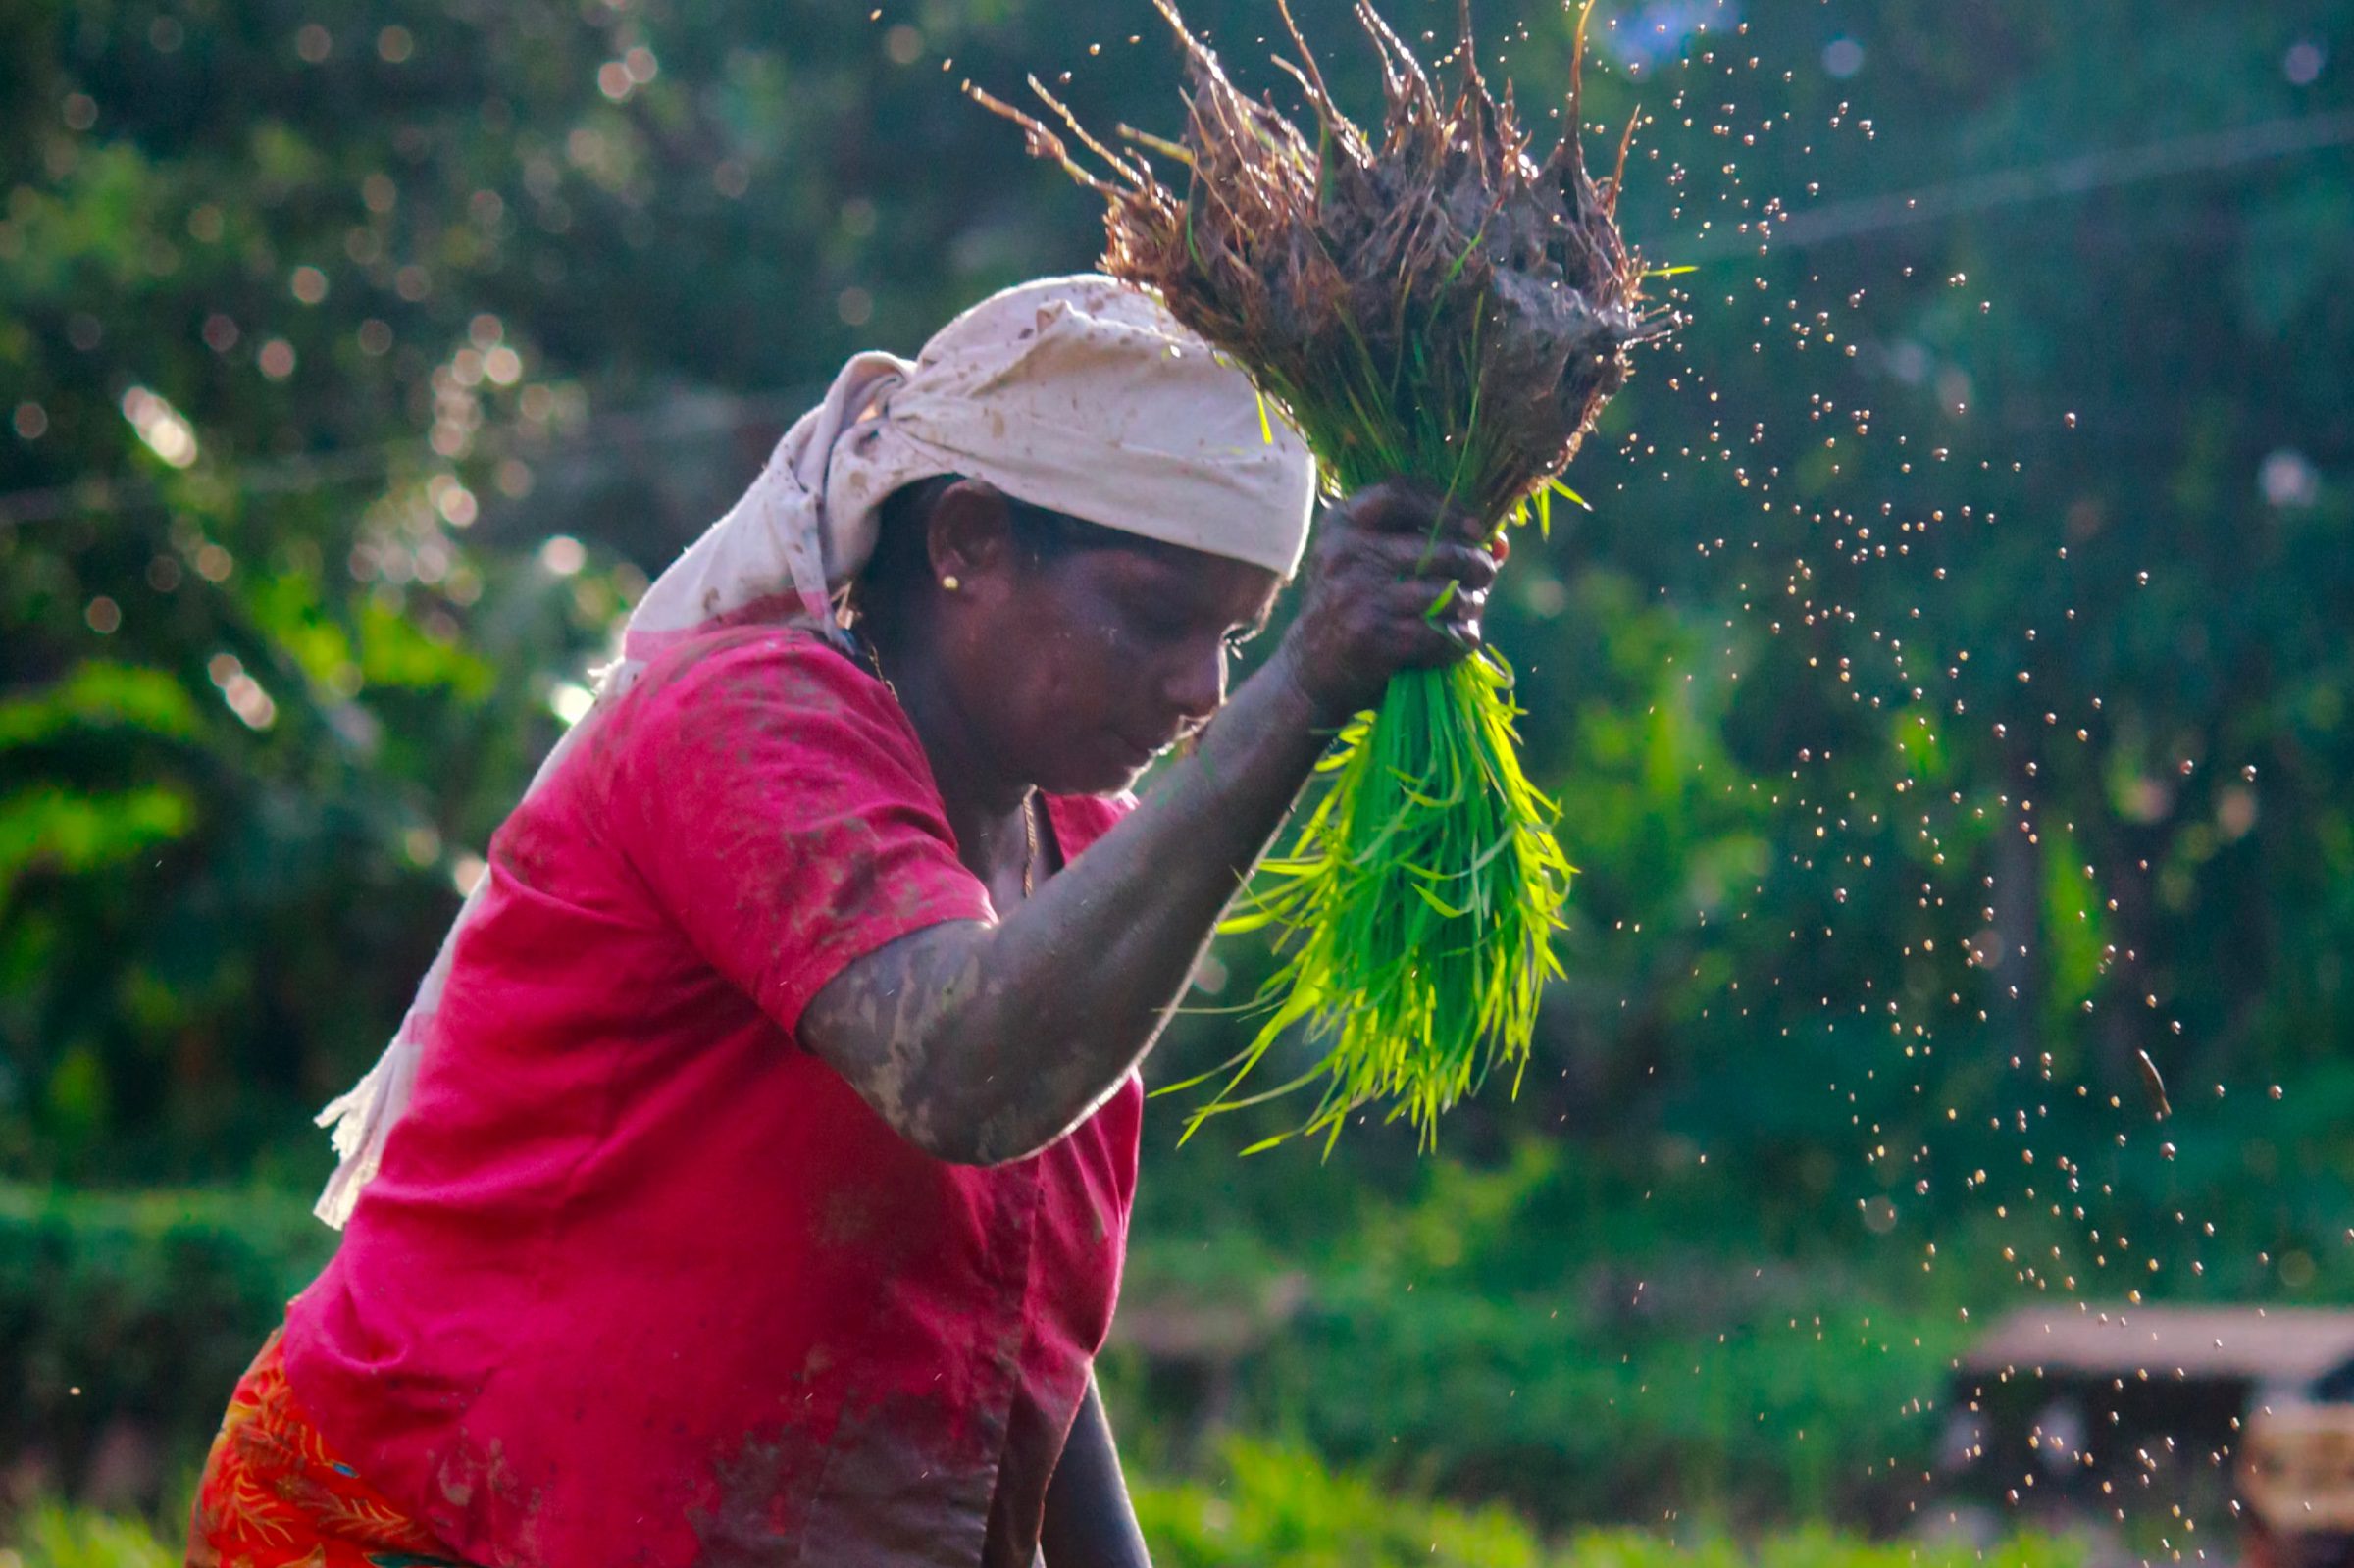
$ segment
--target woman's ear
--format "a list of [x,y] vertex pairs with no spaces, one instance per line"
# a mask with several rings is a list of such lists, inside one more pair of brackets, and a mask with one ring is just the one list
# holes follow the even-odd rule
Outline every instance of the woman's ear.
[[1003,493],[984,480],[961,479],[940,493],[927,518],[927,556],[937,585],[949,593],[974,592],[1001,582],[1016,564],[1011,510]]

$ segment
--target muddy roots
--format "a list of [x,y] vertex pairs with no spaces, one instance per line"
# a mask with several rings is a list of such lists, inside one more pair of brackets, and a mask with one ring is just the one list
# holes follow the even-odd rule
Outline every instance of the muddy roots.
[[[1565,466],[1598,411],[1628,375],[1627,349],[1658,329],[1640,303],[1641,271],[1614,223],[1626,145],[1609,178],[1592,177],[1579,140],[1575,76],[1567,113],[1570,129],[1539,164],[1507,88],[1500,100],[1475,67],[1467,0],[1451,86],[1440,86],[1369,4],[1356,13],[1380,61],[1386,105],[1377,142],[1334,104],[1314,58],[1283,6],[1297,58],[1279,61],[1313,112],[1312,133],[1238,89],[1168,0],[1154,0],[1181,41],[1191,89],[1182,144],[1120,126],[1117,147],[1090,133],[1034,77],[1031,84],[1060,128],[972,87],[974,98],[1024,126],[1033,152],[1055,160],[1107,200],[1105,270],[1157,293],[1180,320],[1244,365],[1292,417],[1341,488],[1403,472],[1440,483],[1497,521]],[[1156,175],[1155,157],[1184,170],[1174,188]],[[1072,155],[1072,141],[1101,162],[1100,174]]]

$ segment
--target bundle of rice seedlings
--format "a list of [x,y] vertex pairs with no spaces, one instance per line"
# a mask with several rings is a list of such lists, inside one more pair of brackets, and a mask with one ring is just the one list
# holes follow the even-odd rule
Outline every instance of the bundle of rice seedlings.
[[[1245,368],[1307,439],[1335,494],[1400,476],[1428,481],[1493,524],[1548,518],[1560,476],[1603,403],[1628,375],[1627,349],[1656,329],[1638,301],[1642,273],[1614,225],[1627,142],[1610,178],[1591,177],[1580,145],[1575,66],[1564,135],[1540,165],[1507,89],[1499,102],[1476,68],[1466,0],[1453,86],[1441,90],[1403,41],[1363,0],[1356,13],[1379,59],[1386,102],[1378,143],[1337,108],[1287,6],[1278,5],[1298,58],[1278,60],[1314,113],[1314,135],[1237,88],[1168,0],[1154,0],[1183,44],[1190,111],[1182,144],[1121,127],[1121,147],[1090,134],[1033,76],[1032,89],[1108,175],[1085,168],[1048,123],[970,87],[978,101],[1024,126],[1033,152],[1056,161],[1107,202],[1105,271],[1157,293],[1176,317]],[[1283,962],[1259,999],[1263,1025],[1191,1122],[1321,1081],[1321,1097],[1305,1125],[1331,1138],[1357,1106],[1385,1102],[1430,1139],[1438,1116],[1497,1069],[1525,1066],[1542,986],[1561,971],[1551,944],[1572,870],[1554,837],[1555,806],[1525,779],[1518,761],[1511,672],[1502,656],[1485,650],[1446,670],[1393,679],[1379,710],[1350,723],[1323,768],[1327,783],[1288,853],[1267,862],[1231,929],[1272,928]],[[1294,1081],[1245,1098],[1239,1092],[1278,1038],[1298,1025],[1321,1051],[1315,1065]],[[1184,168],[1177,189],[1155,177],[1155,155]]]

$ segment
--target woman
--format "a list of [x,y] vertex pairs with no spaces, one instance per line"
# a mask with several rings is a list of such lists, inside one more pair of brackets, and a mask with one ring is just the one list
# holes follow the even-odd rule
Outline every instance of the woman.
[[[1334,729],[1402,668],[1442,664],[1471,648],[1495,564],[1470,521],[1401,485],[1352,496],[1328,518],[1297,616],[1265,666],[1226,700],[1229,645],[1260,627],[1305,545],[1312,467],[1241,378],[1145,298],[1100,278],[1025,284],[960,316],[913,363],[861,355],[789,435],[754,489],[648,592],[593,712],[568,734],[492,842],[490,863],[391,1052],[347,1105],[325,1214],[350,1213],[343,1246],[239,1387],[197,1502],[191,1561],[538,1564],[1142,1564],[1146,1559],[1090,1369],[1109,1324],[1136,1168],[1142,1091],[1136,1074],[1226,904],[1270,839]],[[1153,756],[1200,733],[1140,807],[1123,794]]]

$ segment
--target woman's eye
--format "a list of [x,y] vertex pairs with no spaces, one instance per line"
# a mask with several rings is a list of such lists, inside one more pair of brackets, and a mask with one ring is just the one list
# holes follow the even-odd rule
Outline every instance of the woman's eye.
[[1171,615],[1166,610],[1155,607],[1140,607],[1133,609],[1128,619],[1139,633],[1151,640],[1165,642],[1181,638],[1187,632],[1187,624],[1183,618]]

